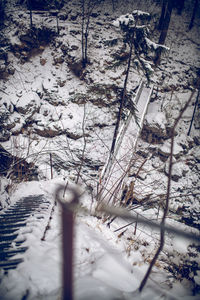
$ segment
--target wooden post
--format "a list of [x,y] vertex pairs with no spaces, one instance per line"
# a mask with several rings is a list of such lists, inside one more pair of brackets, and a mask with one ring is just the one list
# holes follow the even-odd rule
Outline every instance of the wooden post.
[[[62,282],[63,291],[62,294],[62,300],[73,300],[73,247],[74,225],[74,210],[73,212],[74,205],[78,204],[79,200],[79,196],[76,190],[72,188],[67,188],[67,191],[72,194],[72,200],[66,203],[63,198],[63,192],[67,187],[63,185],[57,189],[56,194],[56,200],[61,204],[62,208],[62,249],[63,255]],[[60,195],[62,195],[62,200],[60,196]]]
[[73,237],[74,225],[73,212],[66,210],[63,206],[62,215],[62,239],[63,247],[62,245],[63,251],[63,300],[72,300],[73,298]]

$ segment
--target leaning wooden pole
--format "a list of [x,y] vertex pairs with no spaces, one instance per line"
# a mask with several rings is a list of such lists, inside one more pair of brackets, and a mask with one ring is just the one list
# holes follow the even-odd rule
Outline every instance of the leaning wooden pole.
[[74,211],[75,205],[77,205],[79,201],[78,197],[79,197],[78,193],[72,188],[67,188],[66,193],[68,196],[71,195],[71,201],[65,201],[64,196],[66,187],[63,185],[56,190],[56,200],[61,204],[62,210],[62,251],[63,255],[62,276],[62,300],[74,300],[73,287],[73,248],[74,226]]

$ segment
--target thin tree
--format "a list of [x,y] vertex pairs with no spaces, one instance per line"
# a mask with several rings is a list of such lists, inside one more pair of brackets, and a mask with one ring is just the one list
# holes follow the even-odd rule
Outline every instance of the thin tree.
[[80,181],[79,180],[83,166],[85,160],[86,144],[87,146],[86,142],[87,144],[85,133],[85,127],[86,111],[86,106],[84,103],[84,111],[82,124],[83,140],[83,144],[82,155],[80,165],[77,173],[76,184]]
[[125,77],[123,89],[122,94],[120,101],[120,104],[117,117],[117,121],[115,127],[112,143],[110,153],[110,155],[113,155],[115,147],[117,136],[118,135],[119,127],[121,119],[124,106],[126,97],[126,92],[127,88],[128,78],[130,70],[133,46],[134,44],[134,36],[135,30],[133,30],[131,37],[130,43],[130,47],[129,54],[128,63],[126,71],[126,75]]
[[81,44],[82,46],[82,62],[83,68],[85,68],[88,62],[88,54],[87,56],[88,50],[88,44],[89,28],[91,17],[93,11],[95,7],[96,7],[104,0],[81,0],[82,19],[82,26],[81,24],[82,30]]
[[27,0],[27,5],[29,10],[30,18],[30,27],[32,30],[33,26],[32,13],[32,5],[31,0]]
[[189,131],[188,129],[188,134],[187,134],[189,137],[191,130],[194,119],[196,110],[200,97],[200,90],[198,90],[198,92],[195,103],[192,117],[190,124]]
[[162,2],[162,6],[161,13],[157,29],[160,30],[162,29],[163,25],[163,21],[165,17],[167,4],[167,0],[163,0]]
[[[165,42],[167,35],[171,18],[172,11],[173,7],[173,0],[164,0],[163,3],[162,9],[161,16],[159,23],[160,28],[161,32],[159,39],[158,44],[163,45],[165,44]],[[156,53],[154,61],[155,65],[159,65],[161,56],[162,50],[161,48],[158,48],[156,52]]]
[[195,90],[193,90],[189,99],[181,110],[181,111],[177,119],[175,120],[174,125],[172,130],[171,145],[169,163],[169,170],[167,187],[167,191],[165,204],[164,211],[160,226],[160,243],[158,248],[153,258],[145,275],[140,285],[139,289],[140,293],[143,289],[151,273],[152,269],[156,262],[162,249],[163,249],[165,240],[165,222],[169,209],[169,205],[171,186],[172,169],[173,163],[173,156],[174,142],[175,130],[177,125],[181,118],[182,118],[183,114],[191,102],[195,92]]
[[0,0],[0,25],[2,25],[4,21],[5,15],[5,11],[6,1],[4,0]]

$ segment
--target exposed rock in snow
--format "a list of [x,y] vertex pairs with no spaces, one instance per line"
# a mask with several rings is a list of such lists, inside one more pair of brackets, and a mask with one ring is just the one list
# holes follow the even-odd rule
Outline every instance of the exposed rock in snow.
[[[171,147],[171,143],[168,139],[167,142],[166,140],[162,146],[158,148],[158,152],[162,155],[166,157],[168,157],[170,155]],[[183,153],[183,149],[177,142],[176,140],[174,143],[173,153],[174,157],[179,158]]]
[[62,64],[64,61],[64,59],[62,55],[57,55],[53,57],[54,61],[55,66],[57,64]]
[[43,92],[43,86],[41,82],[42,81],[37,81],[33,82],[33,83],[31,87],[32,91],[38,94],[39,97],[42,98],[44,90]]
[[50,128],[45,126],[41,127],[43,126],[34,126],[34,132],[40,136],[48,138],[52,138],[60,135],[63,134],[63,131],[55,128]]
[[162,112],[154,112],[147,114],[147,115],[144,122],[142,133],[143,138],[149,142],[155,141],[156,138],[158,143],[160,141],[162,141],[162,139],[166,139],[168,137],[166,129],[167,123],[167,121],[164,113]]
[[30,117],[34,115],[33,114],[39,111],[39,109],[40,105],[41,105],[39,96],[34,92],[26,92],[28,93],[23,93],[21,97],[19,99],[15,105],[17,112],[21,113],[22,114]]
[[[177,183],[179,179],[186,175],[189,171],[189,167],[185,164],[182,162],[177,162],[174,158],[172,169],[172,180],[176,181]],[[168,176],[169,173],[169,158],[165,164],[165,172]]]

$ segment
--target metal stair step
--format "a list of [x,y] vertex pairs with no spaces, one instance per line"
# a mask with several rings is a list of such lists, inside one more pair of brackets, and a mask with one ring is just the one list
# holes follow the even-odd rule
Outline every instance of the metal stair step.
[[19,229],[20,227],[24,227],[26,224],[26,222],[22,222],[24,223],[19,223],[9,224],[3,223],[5,224],[0,224],[0,233],[1,231],[1,230],[8,229],[12,229],[16,228]]
[[1,228],[0,233],[0,235],[11,234],[17,231],[19,228],[15,227],[16,228],[8,228],[4,227],[6,228]]
[[17,234],[4,234],[6,235],[2,234],[0,237],[0,241],[12,241],[19,235]]
[[19,259],[14,259],[1,262],[0,263],[0,268],[2,268],[6,270],[16,268],[19,263],[23,262],[23,259],[21,258]]
[[0,250],[0,260],[4,260],[8,259],[13,256],[20,253],[24,253],[28,248],[29,247],[20,247],[18,248],[13,250],[5,249],[5,251],[1,252]]

